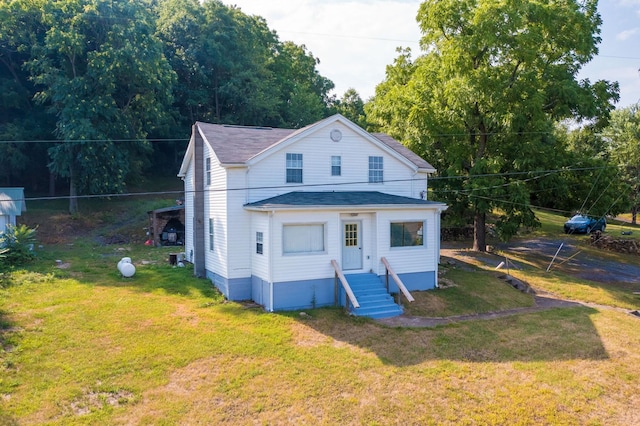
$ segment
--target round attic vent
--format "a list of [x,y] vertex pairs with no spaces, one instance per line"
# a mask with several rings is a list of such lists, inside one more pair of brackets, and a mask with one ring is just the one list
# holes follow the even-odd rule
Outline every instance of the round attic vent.
[[332,129],[334,130],[331,130],[330,135],[331,140],[335,142],[339,142],[342,138],[342,134],[340,130],[336,129]]

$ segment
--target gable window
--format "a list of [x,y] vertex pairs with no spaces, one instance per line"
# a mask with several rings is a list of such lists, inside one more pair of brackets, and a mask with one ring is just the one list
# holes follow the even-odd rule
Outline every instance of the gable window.
[[263,254],[263,232],[256,232],[256,253],[259,254]]
[[341,176],[341,156],[332,156],[331,159],[331,176]]
[[209,218],[209,230],[208,228],[209,234],[209,249],[210,251],[214,251],[214,222],[213,218]]
[[392,222],[390,225],[390,243],[391,247],[400,247],[423,246],[423,236],[424,222],[418,221],[413,222]]
[[369,156],[369,175],[368,179],[369,183],[383,183],[383,157],[379,156]]
[[206,185],[211,185],[211,158],[209,157],[207,157],[205,161],[206,163]]
[[324,253],[325,250],[324,237],[325,239],[324,224],[298,224],[294,225],[283,225],[283,254],[311,254]]
[[294,153],[286,153],[286,183],[302,183],[303,173],[303,155]]

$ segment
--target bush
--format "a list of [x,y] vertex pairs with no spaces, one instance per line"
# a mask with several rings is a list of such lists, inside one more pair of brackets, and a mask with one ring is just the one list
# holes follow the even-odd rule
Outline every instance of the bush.
[[30,261],[35,257],[33,247],[36,241],[35,237],[36,229],[27,227],[25,224],[14,226],[8,225],[6,231],[0,234],[0,257],[3,258],[2,264],[9,266],[21,265]]

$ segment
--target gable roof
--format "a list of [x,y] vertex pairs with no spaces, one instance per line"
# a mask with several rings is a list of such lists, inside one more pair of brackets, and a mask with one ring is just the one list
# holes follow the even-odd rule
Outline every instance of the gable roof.
[[[289,129],[213,124],[196,122],[194,126],[194,132],[198,132],[209,143],[221,165],[226,166],[242,166],[273,149],[319,127],[325,126],[338,121],[365,137],[382,148],[411,164],[419,170],[431,173],[436,171],[429,163],[388,135],[382,133],[370,134],[341,115],[337,114],[300,129]],[[193,151],[192,145],[194,141],[192,136],[178,176],[184,177]]]
[[324,191],[312,192],[295,191],[287,193],[244,205],[248,210],[268,210],[311,208],[316,209],[324,207],[328,208],[343,207],[361,207],[392,208],[423,207],[437,208],[442,210],[446,209],[446,205],[437,202],[388,194],[375,191]]
[[26,209],[26,203],[24,197],[24,188],[0,188],[0,215],[17,216],[21,215],[22,211]]

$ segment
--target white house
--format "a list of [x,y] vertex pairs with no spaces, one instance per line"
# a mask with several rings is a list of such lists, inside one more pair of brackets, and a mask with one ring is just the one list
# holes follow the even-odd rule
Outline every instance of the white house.
[[8,225],[16,226],[16,218],[22,214],[22,211],[26,211],[26,205],[24,195],[24,188],[12,187],[14,188],[0,188],[0,233],[4,232]]
[[383,134],[370,134],[341,115],[335,115],[299,130],[196,123],[178,176],[185,181],[185,258],[193,263],[196,276],[208,277],[229,300],[253,300],[269,310],[290,310],[337,304],[345,305],[353,314],[380,317],[398,315],[402,311],[388,294],[406,290],[424,290],[436,287],[440,244],[440,215],[447,205],[426,200],[428,174],[436,172],[432,166],[391,137]]

